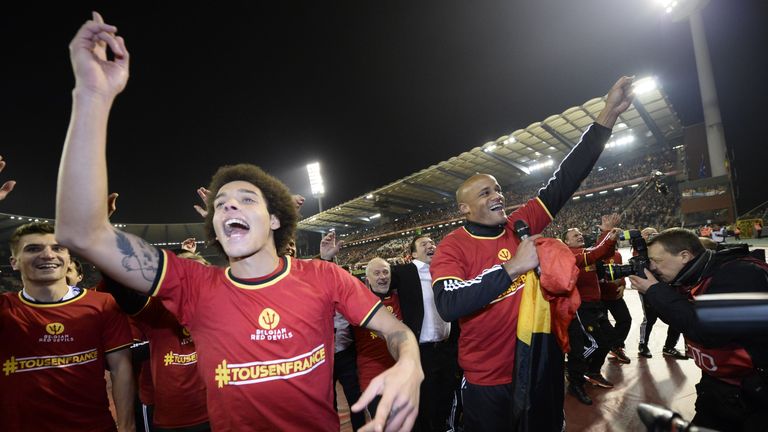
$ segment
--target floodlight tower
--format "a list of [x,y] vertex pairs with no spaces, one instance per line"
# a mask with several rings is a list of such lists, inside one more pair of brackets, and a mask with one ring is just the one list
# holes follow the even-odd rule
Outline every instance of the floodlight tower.
[[712,177],[726,175],[725,163],[726,149],[725,140],[712,66],[707,43],[701,11],[708,4],[710,0],[655,0],[662,6],[673,21],[680,21],[687,18],[691,29],[699,84],[702,102],[710,164]]
[[310,183],[311,192],[312,196],[316,198],[318,202],[319,212],[320,214],[323,210],[322,201],[325,191],[323,179],[321,174],[320,163],[318,162],[314,162],[307,165],[307,169]]

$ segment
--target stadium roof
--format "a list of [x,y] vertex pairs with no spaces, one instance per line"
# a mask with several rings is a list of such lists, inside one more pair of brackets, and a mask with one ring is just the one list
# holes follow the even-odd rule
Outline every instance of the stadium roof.
[[[384,215],[396,218],[420,209],[443,206],[454,201],[454,192],[462,182],[473,174],[480,172],[494,175],[503,186],[527,181],[537,171],[550,173],[576,144],[589,125],[593,123],[605,105],[604,97],[598,97],[508,134],[361,196],[299,221],[299,229],[324,232],[332,228],[342,232],[375,226],[378,218]],[[665,94],[650,77],[636,82],[635,88],[636,96],[632,106],[620,116],[611,139],[607,145],[617,152],[638,147],[625,145],[637,141],[642,145],[666,145],[669,140],[682,135],[682,124]]]
[[[477,172],[493,174],[505,187],[533,179],[538,165],[552,163],[539,169],[548,176],[554,168],[578,141],[581,135],[594,120],[605,105],[603,97],[591,100],[506,135],[356,198],[299,221],[298,229],[323,232],[333,228],[342,233],[362,228],[372,228],[377,225],[376,214],[395,218],[429,207],[441,207],[454,201],[454,191],[467,178]],[[628,145],[630,136],[642,145],[664,144],[671,139],[682,135],[682,126],[665,93],[646,79],[636,82],[636,97],[632,107],[620,116],[609,144],[617,154],[637,148],[636,144]],[[177,247],[186,238],[195,237],[200,244],[205,238],[202,222],[182,224],[117,224],[118,228],[137,235],[154,244],[169,248]],[[0,240],[6,242],[15,228],[24,223],[43,218],[0,213]]]

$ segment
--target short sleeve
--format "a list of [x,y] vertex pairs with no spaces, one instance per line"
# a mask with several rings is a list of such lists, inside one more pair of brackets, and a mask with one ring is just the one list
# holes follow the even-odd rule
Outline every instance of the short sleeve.
[[195,261],[179,258],[165,250],[162,250],[158,271],[150,295],[161,300],[164,307],[174,315],[182,325],[189,328],[194,320],[201,291],[206,283],[210,283],[211,272],[221,271],[215,267],[207,266]]
[[120,310],[116,302],[110,295],[104,294],[104,307],[102,313],[103,329],[101,339],[103,348],[105,353],[113,352],[130,346],[133,342],[132,332],[128,321],[128,317]]

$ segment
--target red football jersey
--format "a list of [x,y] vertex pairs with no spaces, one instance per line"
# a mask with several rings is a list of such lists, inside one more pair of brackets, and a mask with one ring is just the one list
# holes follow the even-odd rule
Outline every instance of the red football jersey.
[[177,428],[205,423],[208,419],[205,384],[197,369],[197,354],[195,344],[188,330],[179,324],[176,318],[156,299],[150,298],[147,304],[140,312],[133,316],[137,326],[149,340],[150,350],[150,371],[153,393],[152,400],[154,405],[153,418],[154,426],[162,428]]
[[[354,331],[358,374],[361,391],[367,388],[371,380],[381,373],[395,364],[395,361],[389,352],[386,342],[374,331],[360,327],[353,327]],[[383,306],[399,320],[402,321],[399,298],[394,292],[391,296],[385,297],[382,301]]]
[[[515,349],[517,337],[517,322],[520,300],[518,294],[524,283],[522,277],[516,279],[498,298],[477,312],[459,319],[460,328],[459,347],[459,363],[470,383],[477,385],[498,385],[512,382]],[[440,242],[430,267],[433,283],[443,280],[452,279],[463,281],[472,280],[484,271],[509,260],[513,257],[520,242],[514,231],[513,222],[519,219],[529,224],[531,236],[542,232],[552,219],[548,211],[538,198],[533,198],[509,215],[502,233],[495,237],[481,237],[473,235],[463,227],[451,232]]]
[[365,325],[381,304],[378,299],[358,280],[334,264],[318,260],[300,260],[280,256],[278,269],[270,275],[256,280],[245,280],[234,277],[231,270],[205,266],[194,261],[182,259],[164,251],[153,292],[191,333],[195,341],[198,354],[198,368],[206,385],[209,416],[213,429],[219,431],[262,430],[310,430],[339,431],[338,415],[334,409],[332,379],[334,348],[333,317],[337,309],[354,325]]
[[37,303],[28,301],[20,293],[7,293],[0,295],[0,358],[4,367],[0,376],[0,431],[116,431],[116,426],[109,409],[105,378],[105,354],[130,347],[132,339],[127,319],[110,295],[83,289],[69,300],[56,303]]

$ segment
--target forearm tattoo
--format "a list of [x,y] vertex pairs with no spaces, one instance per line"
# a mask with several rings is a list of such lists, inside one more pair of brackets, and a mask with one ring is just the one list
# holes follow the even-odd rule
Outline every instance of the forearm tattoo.
[[119,230],[115,230],[117,245],[122,255],[122,265],[125,270],[129,272],[139,271],[144,279],[149,282],[153,282],[158,271],[159,259],[159,250],[139,237],[127,234]]

